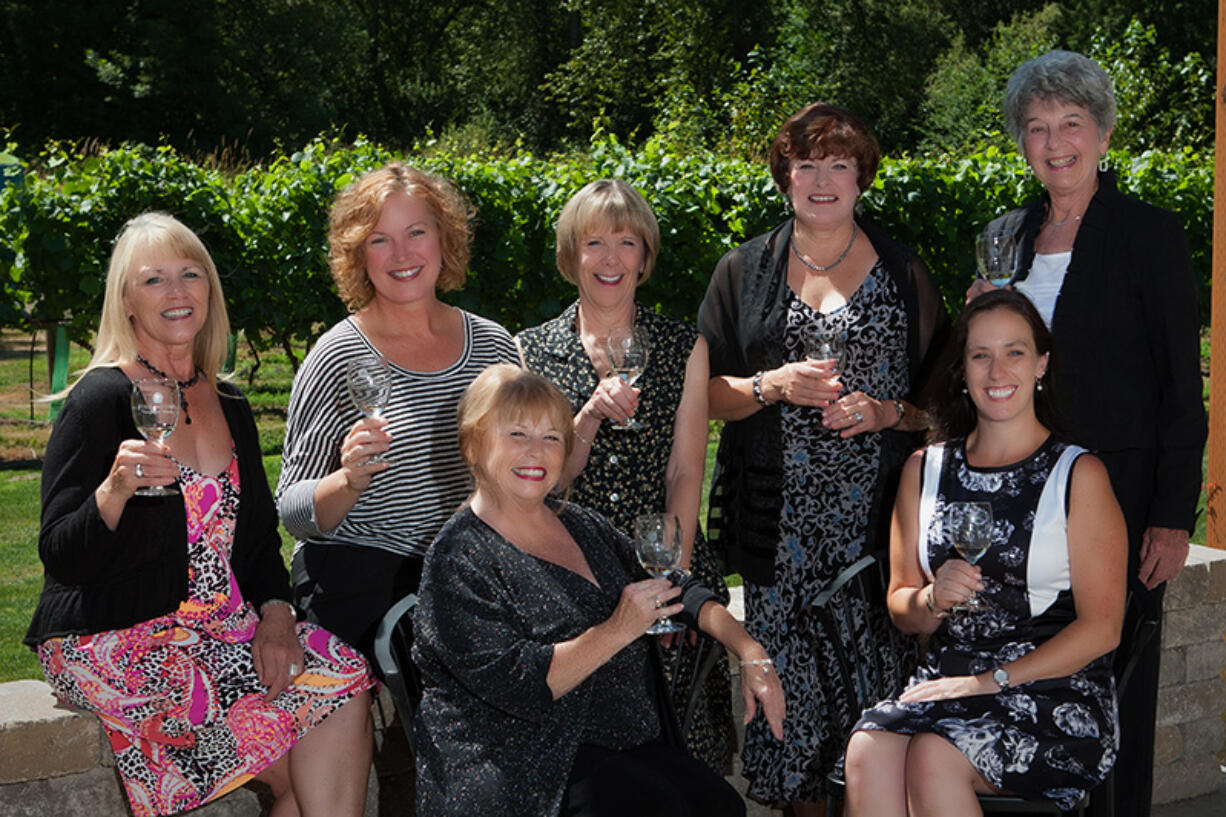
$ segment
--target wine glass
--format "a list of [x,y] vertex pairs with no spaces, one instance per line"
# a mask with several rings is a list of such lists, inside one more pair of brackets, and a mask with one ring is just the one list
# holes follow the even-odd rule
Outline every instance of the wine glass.
[[836,331],[822,330],[817,330],[807,336],[805,342],[805,357],[821,362],[829,361],[832,365],[832,371],[836,376],[842,372],[845,358],[845,345],[842,334]]
[[[610,330],[607,342],[607,350],[611,369],[623,382],[633,386],[644,372],[648,357],[649,344],[645,332],[632,327],[618,327]],[[620,423],[613,423],[612,428],[618,430],[640,430],[644,427],[635,418],[631,417]]]
[[[669,513],[651,513],[637,516],[635,520],[635,540],[637,557],[644,570],[655,578],[664,578],[678,566],[682,552],[681,529],[676,515]],[[655,635],[681,631],[684,627],[673,622],[666,616],[661,616],[645,633]]]
[[[367,354],[351,359],[347,362],[347,388],[354,404],[367,418],[377,418],[389,402],[391,390],[391,372],[386,359],[381,356]],[[384,454],[378,453],[373,455],[361,464],[366,465],[385,461]]]
[[[946,523],[953,546],[963,559],[974,566],[992,544],[993,524],[991,508],[989,502],[953,502],[946,507]],[[956,611],[978,611],[982,606],[973,591],[965,603],[956,605],[952,609]]]
[[1017,252],[1016,238],[1010,233],[999,231],[981,233],[976,242],[976,250],[979,275],[999,288],[1011,283],[1014,276]]
[[[181,395],[176,380],[159,377],[147,377],[133,381],[130,401],[132,417],[139,432],[146,440],[160,442],[170,435],[176,427],[179,415]],[[179,494],[178,489],[161,486],[144,486],[136,489],[135,494],[141,496],[170,496]]]

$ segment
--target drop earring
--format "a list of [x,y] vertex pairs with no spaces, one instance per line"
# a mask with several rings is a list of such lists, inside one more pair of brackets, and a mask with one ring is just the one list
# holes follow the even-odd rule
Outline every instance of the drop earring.
[[1036,385],[1035,387],[1037,391],[1041,392],[1045,389],[1040,375],[1035,381]]
[[1107,154],[1103,154],[1100,158],[1098,165],[1098,170],[1102,172],[1106,172],[1109,168],[1109,162]]

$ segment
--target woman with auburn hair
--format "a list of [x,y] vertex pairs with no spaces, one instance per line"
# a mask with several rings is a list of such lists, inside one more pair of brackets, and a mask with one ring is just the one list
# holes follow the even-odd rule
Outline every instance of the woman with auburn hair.
[[703,815],[709,817],[745,815],[745,803],[728,782],[685,752],[668,702],[661,671],[647,628],[661,615],[678,615],[724,644],[741,662],[746,718],[753,718],[759,706],[776,740],[783,737],[784,699],[769,657],[706,588],[690,576],[648,579],[636,560],[631,540],[599,514],[555,497],[575,441],[571,404],[548,380],[510,364],[487,368],[471,385],[459,405],[459,443],[477,484],[469,502],[443,528],[427,555],[414,626],[413,660],[422,675],[423,693],[416,723],[418,814],[445,817],[483,814],[503,817]]
[[904,679],[904,649],[883,610],[869,599],[853,598],[847,616],[866,623],[856,632],[815,632],[805,608],[818,592],[862,555],[885,549],[889,507],[902,463],[927,423],[914,401],[948,321],[941,297],[921,259],[857,214],[857,201],[875,178],[880,153],[874,136],[857,117],[837,106],[817,102],[800,110],[783,125],[771,149],[771,174],[795,215],[777,228],[730,251],[716,267],[697,320],[710,352],[709,406],[711,416],[725,421],[711,494],[708,532],[712,545],[745,580],[746,627],[776,655],[795,728],[786,744],[773,743],[758,725],[748,728],[744,756],[749,796],[803,814],[816,812],[825,791],[825,776],[840,755],[849,723],[833,722],[842,681],[829,669],[828,644],[839,638],[848,654],[875,652],[884,655],[887,669],[871,681],[883,696]]
[[[369,690],[374,684],[362,655],[331,633],[297,619],[280,550],[276,510],[266,481],[254,416],[238,388],[216,377],[230,331],[217,270],[204,245],[187,227],[164,213],[145,213],[124,225],[112,254],[94,357],[70,390],[54,427],[44,462],[39,552],[46,571],[43,590],[27,636],[57,697],[101,717],[134,815],[167,815],[199,806],[254,778],[270,784],[277,813],[358,816],[363,809],[370,754]],[[135,380],[154,376],[178,381],[179,423],[163,442],[140,439],[129,405]],[[173,483],[178,487],[170,495],[142,496],[138,490]]]
[[[394,162],[357,179],[338,194],[331,216],[329,263],[341,297],[352,314],[322,335],[295,377],[288,413],[282,471],[276,495],[285,528],[297,539],[292,566],[295,598],[310,619],[343,636],[369,656],[379,619],[395,602],[417,588],[423,556],[432,539],[468,493],[468,476],[456,441],[455,406],[465,388],[488,364],[516,360],[515,346],[502,326],[441,302],[437,293],[457,289],[464,281],[469,252],[471,210],[461,195],[444,179]],[[390,399],[380,417],[365,417],[353,403],[345,386],[348,361],[365,356],[382,357],[390,370]]]

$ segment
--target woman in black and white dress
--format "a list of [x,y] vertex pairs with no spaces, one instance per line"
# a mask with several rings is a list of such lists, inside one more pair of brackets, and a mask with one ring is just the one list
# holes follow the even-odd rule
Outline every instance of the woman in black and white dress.
[[[1030,301],[1016,292],[1000,290],[976,298],[959,317],[933,415],[944,441],[912,454],[904,469],[893,520],[888,610],[900,630],[932,634],[927,658],[902,696],[865,711],[849,743],[846,761],[849,815],[980,814],[976,793],[1012,792],[1029,799],[1048,799],[1067,809],[1108,774],[1118,749],[1116,700],[1110,656],[1120,637],[1125,594],[1126,536],[1123,519],[1101,460],[1053,434],[1054,414],[1050,370],[1051,336]],[[945,518],[949,504],[964,501],[988,502],[993,518],[991,546],[976,566],[956,557]],[[983,610],[950,614],[974,592]]]
[[[471,208],[445,180],[395,162],[362,177],[339,193],[331,215],[329,262],[341,296],[353,314],[324,333],[296,375],[291,395],[277,502],[284,526],[297,539],[292,566],[295,600],[308,616],[370,656],[377,624],[390,605],[417,588],[426,547],[469,492],[468,475],[457,444],[456,405],[466,386],[490,364],[517,361],[516,348],[504,327],[441,302],[436,294],[462,285],[469,255]],[[391,370],[391,397],[382,418],[363,418],[346,391],[346,364],[352,358],[371,354],[385,357]]]

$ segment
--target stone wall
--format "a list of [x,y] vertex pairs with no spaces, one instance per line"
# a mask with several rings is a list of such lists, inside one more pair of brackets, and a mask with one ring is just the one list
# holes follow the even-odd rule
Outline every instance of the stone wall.
[[1155,744],[1154,803],[1163,803],[1186,799],[1215,791],[1222,782],[1219,757],[1226,743],[1226,724],[1223,720],[1226,705],[1226,551],[1193,545],[1183,572],[1168,584],[1164,602],[1163,644]]

